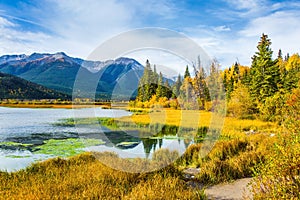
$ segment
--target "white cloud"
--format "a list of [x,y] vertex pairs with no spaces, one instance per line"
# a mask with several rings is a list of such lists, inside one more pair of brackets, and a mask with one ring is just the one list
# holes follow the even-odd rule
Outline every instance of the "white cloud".
[[159,16],[160,19],[172,19],[177,16],[179,10],[173,2],[169,0],[137,0],[130,0],[126,1],[125,5],[127,8],[135,11],[135,16],[144,16],[148,15],[153,17],[154,16]]
[[133,17],[132,11],[127,9],[124,5],[116,1],[99,1],[95,0],[81,1],[76,0],[74,1],[58,1],[51,1],[50,5],[54,7],[52,15],[48,16],[44,16],[44,25],[50,27],[56,34],[54,43],[51,46],[52,49],[56,48],[60,48],[72,55],[83,57],[85,57],[100,44],[100,43],[114,35],[126,30],[130,28],[131,21]]
[[226,2],[231,6],[233,10],[242,10],[244,11],[240,14],[246,15],[256,13],[264,9],[267,4],[267,0],[223,0]]
[[[26,52],[43,51],[49,52],[64,51],[70,55],[85,58],[99,45],[103,42],[112,37],[123,32],[142,25],[142,19],[153,16],[168,19],[175,17],[175,6],[169,0],[153,1],[145,1],[147,0],[125,2],[114,0],[109,1],[101,0],[89,0],[85,1],[77,0],[67,0],[63,1],[57,0],[42,1],[44,2],[36,1],[36,5],[26,5],[25,9],[24,18],[17,17],[10,13],[3,12],[0,16],[3,16],[0,25],[6,23],[5,31],[1,30],[0,34],[7,36],[1,39],[1,43],[5,46],[9,46],[10,51],[2,50],[3,53],[17,52],[22,53]],[[29,32],[24,34],[20,27],[13,28],[12,25],[18,26],[18,24],[9,22],[6,18],[19,22],[23,22],[37,26],[37,25],[49,31],[49,33],[41,33]],[[18,35],[14,42],[19,44],[11,46],[12,42],[7,37],[16,37],[13,35]],[[7,23],[10,23],[10,28]]]
[[[31,20],[26,20],[19,17],[9,15],[6,13],[1,13],[0,26],[1,43],[2,49],[0,53],[4,54],[13,53],[51,52],[64,51],[73,56],[85,57],[101,43],[106,39],[125,30],[130,29],[133,13],[122,4],[115,1],[99,1],[95,0],[79,1],[60,1],[57,0],[53,1],[40,2],[34,7],[27,6],[26,18]],[[24,23],[28,25],[37,25],[44,29],[47,28],[49,32],[43,32],[23,31],[21,26],[17,22]]]
[[185,69],[186,65],[190,65],[190,70],[192,70],[192,66],[191,68],[192,63],[188,62],[177,55],[172,54],[172,53],[161,50],[156,49],[156,50],[147,49],[141,50],[134,51],[124,55],[124,56],[136,59],[139,62],[143,65],[144,65],[147,58],[150,62],[152,66],[155,65],[158,72],[162,72],[167,77],[171,78],[178,75],[179,73],[183,74]]
[[[240,51],[232,51],[234,50],[228,47],[232,44],[231,37],[234,33],[233,31],[231,35],[231,29],[228,27],[224,25],[223,26],[215,27],[203,26],[199,25],[199,26],[191,28],[192,27],[184,29],[188,34],[198,45],[202,47],[205,52],[212,58],[210,59],[217,59],[223,67],[227,66],[226,67],[231,65],[236,59],[236,54]],[[230,37],[227,37],[228,32],[230,35]]]
[[18,30],[18,25],[2,17],[0,17],[0,54],[13,54],[26,53],[30,53],[34,51],[42,51],[44,50],[41,44],[49,40],[50,38],[51,37],[43,33],[39,32],[22,31]]
[[192,66],[195,62],[199,54],[201,56],[203,67],[207,67],[210,63],[210,59],[200,46],[194,41],[188,37],[180,33],[166,29],[152,28],[147,28],[143,29],[138,29],[126,32],[106,42],[94,51],[88,58],[91,60],[105,60],[123,56],[135,58],[141,63],[145,63],[146,59],[149,59],[152,64],[156,64],[158,66],[164,66],[164,68],[169,68],[177,74],[179,72],[183,72],[186,65]]
[[230,31],[231,29],[227,26],[224,25],[220,26],[214,27],[214,30],[218,32],[226,31]]
[[[238,27],[234,27],[229,31],[220,31],[228,26],[220,26],[212,29],[206,26],[198,27],[200,30],[186,29],[198,43],[200,45],[208,52],[211,57],[216,57],[221,64],[223,68],[230,66],[236,61],[238,61],[243,65],[251,66],[251,58],[257,50],[256,47],[262,33],[268,34],[272,42],[271,48],[274,52],[274,57],[276,56],[279,49],[282,49],[283,53],[295,53],[300,51],[299,45],[300,25],[299,2],[284,2],[272,4],[270,1],[260,1],[226,0],[226,2],[233,6],[233,9],[228,9],[222,12],[219,9],[217,13],[221,13],[226,16],[232,16],[231,21],[237,21],[240,23]],[[236,20],[237,17],[244,19]]]
[[253,20],[240,32],[240,37],[256,38],[257,42],[262,33],[264,33],[268,35],[272,42],[271,48],[276,52],[281,48],[283,52],[295,53],[300,51],[299,45],[300,25],[300,16],[299,12],[292,11],[288,12],[287,11],[283,12],[280,11],[264,17],[260,17]]
[[15,25],[13,23],[2,17],[0,17],[0,26],[1,28],[10,27],[14,27]]
[[256,8],[264,2],[264,0],[224,0],[228,3],[234,6],[236,7],[234,8],[241,9],[246,9],[251,10]]

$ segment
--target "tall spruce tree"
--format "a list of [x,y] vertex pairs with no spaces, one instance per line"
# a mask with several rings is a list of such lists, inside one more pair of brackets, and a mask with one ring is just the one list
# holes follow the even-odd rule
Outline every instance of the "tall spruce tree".
[[158,81],[158,85],[156,90],[156,94],[157,98],[163,97],[164,93],[163,88],[164,87],[163,84],[163,77],[161,72],[160,71]]
[[169,83],[167,79],[166,80],[164,83],[163,88],[163,97],[167,97],[168,99],[171,98],[172,95],[172,91]]
[[188,77],[191,77],[188,66],[186,66],[186,69],[184,75],[184,79]]
[[208,77],[207,78],[207,85],[209,90],[210,96],[210,100],[214,101],[216,100],[220,100],[225,98],[225,96],[223,96],[225,92],[224,93],[223,83],[220,73],[219,67],[220,67],[218,62],[217,60],[213,60],[210,67],[210,73]]
[[154,64],[154,68],[152,72],[151,66],[150,64],[150,71],[149,86],[149,100],[156,92],[158,80],[158,75],[156,71],[156,67]]
[[152,94],[153,91],[149,90],[151,89],[150,83],[151,85],[151,78],[153,73],[151,68],[149,60],[147,60],[146,63],[144,70],[143,76],[141,78],[139,84],[137,99],[142,102],[148,101],[151,98]]
[[182,84],[182,79],[180,74],[179,74],[176,81],[173,86],[173,91],[172,98],[177,98],[180,94],[180,88]]
[[239,65],[236,61],[233,67],[233,71],[234,81],[236,83],[238,83],[241,78],[240,76],[240,72]]
[[271,96],[278,91],[278,84],[280,80],[280,74],[278,65],[272,60],[272,55],[273,53],[270,47],[271,42],[266,34],[262,34],[262,36],[258,44],[257,48],[258,50],[252,58],[252,63],[250,71],[251,77],[250,90],[251,96],[259,101],[264,102],[267,97]]
[[205,107],[205,101],[208,100],[209,96],[209,93],[208,88],[206,84],[206,74],[204,68],[200,65],[200,61],[198,56],[198,61],[199,67],[198,65],[199,72],[194,66],[195,75],[194,82],[193,80],[193,85],[195,93],[195,94],[200,102],[199,108],[202,109],[206,108]]

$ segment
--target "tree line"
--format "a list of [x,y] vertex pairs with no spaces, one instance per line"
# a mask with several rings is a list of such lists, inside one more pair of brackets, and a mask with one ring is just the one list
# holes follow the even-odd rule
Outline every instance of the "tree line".
[[271,41],[266,34],[262,34],[257,46],[257,50],[252,57],[251,67],[243,66],[237,62],[227,69],[221,70],[218,62],[214,59],[207,73],[203,67],[199,56],[196,64],[192,66],[194,74],[192,76],[188,65],[183,76],[179,74],[175,82],[170,83],[168,79],[164,78],[161,72],[156,72],[156,66],[151,67],[150,63],[147,59],[144,73],[139,84],[138,93],[135,101],[131,102],[131,106],[148,108],[158,105],[165,107],[171,107],[177,109],[201,109],[212,110],[222,101],[227,102],[227,114],[233,116],[241,118],[249,118],[259,116],[270,121],[279,121],[283,119],[276,119],[283,114],[279,112],[287,112],[282,110],[287,109],[289,99],[294,98],[299,98],[296,94],[299,89],[300,71],[300,54],[284,55],[280,49],[275,59],[273,59],[273,52],[271,48]]

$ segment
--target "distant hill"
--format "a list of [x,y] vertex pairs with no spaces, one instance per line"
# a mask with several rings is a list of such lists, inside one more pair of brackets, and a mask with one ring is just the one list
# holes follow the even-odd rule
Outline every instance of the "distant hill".
[[70,99],[72,98],[68,95],[64,94],[34,83],[30,82],[18,77],[2,73],[0,73],[0,99],[54,99]]
[[85,80],[81,83],[85,85],[81,88],[86,88],[87,93],[90,87],[88,86],[97,84],[96,94],[99,95],[109,96],[113,93],[117,93],[121,95],[125,95],[133,90],[137,88],[139,80],[143,73],[144,67],[134,59],[126,58],[120,58],[103,62],[97,61],[88,61],[78,58],[73,58],[62,52],[52,54],[43,54],[35,53],[31,55],[6,55],[0,57],[0,72],[1,72],[17,76],[27,80],[64,93],[72,95],[74,83],[76,79],[77,73],[79,70]]

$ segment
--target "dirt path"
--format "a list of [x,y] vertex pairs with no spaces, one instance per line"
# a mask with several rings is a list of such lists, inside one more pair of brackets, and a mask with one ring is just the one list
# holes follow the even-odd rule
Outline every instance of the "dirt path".
[[[250,189],[248,185],[252,179],[253,178],[245,178],[243,179],[239,179],[230,183],[224,183],[208,187],[205,191],[206,195],[207,195],[208,199],[217,200],[249,200],[253,199]],[[204,186],[193,180],[195,177],[200,171],[200,168],[189,168],[185,170],[184,171],[184,175],[186,180],[188,180],[187,184],[191,187],[196,188],[201,188]]]
[[251,178],[245,178],[243,179],[239,179],[231,183],[220,184],[218,185],[212,186],[206,189],[205,192],[208,197],[208,199],[221,200],[236,200],[249,199],[253,199],[253,198],[250,191],[249,192],[249,187],[246,186],[251,182]]

